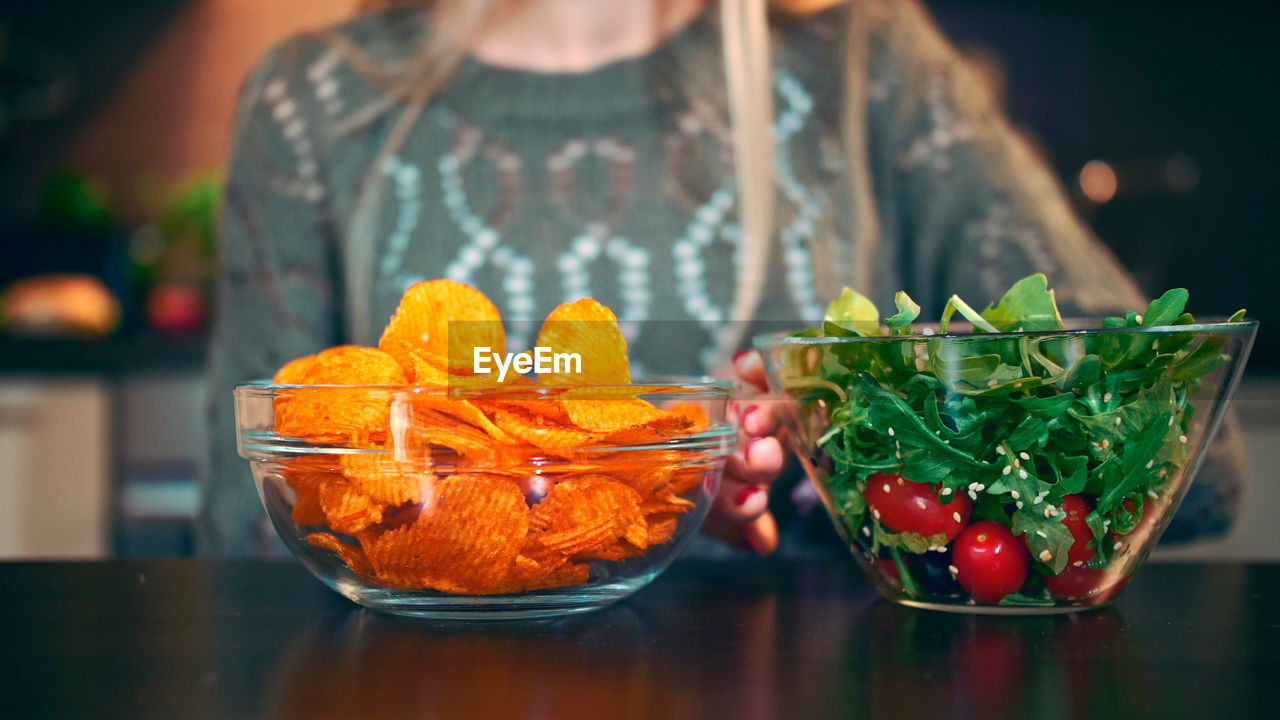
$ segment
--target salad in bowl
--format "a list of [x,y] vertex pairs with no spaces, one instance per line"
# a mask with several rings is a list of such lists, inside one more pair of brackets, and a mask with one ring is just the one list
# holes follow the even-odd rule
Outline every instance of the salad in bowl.
[[1169,290],[1140,312],[1094,320],[1063,320],[1043,274],[1019,280],[998,303],[979,311],[952,295],[936,324],[919,324],[920,307],[904,292],[896,293],[894,314],[884,318],[870,300],[848,288],[831,304],[822,327],[789,335],[758,337],[772,390],[784,398],[790,440],[839,531],[882,595],[903,604],[944,610],[1005,613],[1066,611],[1105,604],[1114,599],[1149,554],[1191,483],[1243,369],[1257,326],[1240,312],[1220,322],[1198,322],[1185,311],[1187,291]]

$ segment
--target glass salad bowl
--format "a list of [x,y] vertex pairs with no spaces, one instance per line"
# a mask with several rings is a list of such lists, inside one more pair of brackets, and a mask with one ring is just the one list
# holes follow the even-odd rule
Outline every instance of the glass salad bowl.
[[249,461],[258,492],[274,527],[291,551],[321,582],[360,605],[392,613],[440,618],[488,619],[545,617],[594,609],[629,595],[659,575],[698,531],[716,495],[725,461],[736,444],[736,429],[725,415],[733,384],[706,379],[662,380],[647,386],[345,386],[246,384],[235,389],[239,453]]
[[938,326],[912,325],[844,336],[769,336],[757,338],[772,390],[783,398],[790,441],[844,540],[883,597],[910,606],[966,612],[1009,613],[1061,612],[1112,602],[1150,553],[1192,482],[1240,377],[1257,328],[1256,322],[1238,321],[1143,326],[1141,314],[1125,320],[1068,320],[1052,331],[937,334]]

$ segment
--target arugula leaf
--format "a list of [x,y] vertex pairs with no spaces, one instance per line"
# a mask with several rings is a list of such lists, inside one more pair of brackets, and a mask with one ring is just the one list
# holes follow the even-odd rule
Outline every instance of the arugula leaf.
[[1048,282],[1045,274],[1037,273],[1020,280],[1011,287],[996,306],[988,308],[981,313],[982,317],[1001,332],[1060,330],[1064,328],[1053,291],[1048,288]]
[[850,288],[845,287],[837,298],[830,303],[824,317],[824,327],[829,335],[833,334],[831,328],[838,335],[851,334],[863,336],[879,335],[880,317],[878,309],[871,300]]
[[895,302],[898,312],[885,320],[885,325],[892,331],[900,331],[909,329],[910,325],[917,319],[921,311],[921,307],[911,299],[905,291],[898,291],[895,295]]

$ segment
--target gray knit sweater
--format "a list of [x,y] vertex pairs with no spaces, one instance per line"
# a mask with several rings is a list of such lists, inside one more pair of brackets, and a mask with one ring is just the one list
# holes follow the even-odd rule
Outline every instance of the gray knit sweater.
[[[514,322],[512,345],[527,346],[534,323],[560,302],[590,294],[615,309],[627,330],[636,365],[649,372],[702,372],[718,366],[711,335],[724,322],[746,320],[812,324],[841,284],[852,282],[859,256],[870,262],[871,294],[883,304],[901,287],[935,313],[952,291],[983,304],[1024,274],[1045,271],[1069,312],[1136,307],[1142,297],[1109,252],[1072,216],[1059,187],[992,108],[960,94],[962,67],[914,1],[891,0],[875,4],[867,39],[867,163],[880,230],[872,254],[852,248],[853,204],[845,201],[850,171],[840,163],[842,8],[783,23],[777,32],[774,63],[777,224],[762,301],[754,318],[727,318],[734,291],[737,206],[716,20],[705,16],[649,54],[576,75],[547,75],[466,62],[446,88],[433,97],[400,148],[379,168],[371,168],[399,114],[394,104],[368,122],[352,122],[384,103],[385,77],[420,51],[427,26],[423,12],[401,11],[364,15],[335,29],[293,38],[270,52],[244,84],[225,198],[216,327],[211,359],[211,443],[199,529],[202,550],[237,554],[265,552],[272,544],[247,466],[235,453],[231,388],[242,381],[269,376],[286,360],[343,342],[373,344],[405,287],[417,281],[445,276],[476,285]],[[1198,523],[1221,524],[1228,493],[1207,485]]]

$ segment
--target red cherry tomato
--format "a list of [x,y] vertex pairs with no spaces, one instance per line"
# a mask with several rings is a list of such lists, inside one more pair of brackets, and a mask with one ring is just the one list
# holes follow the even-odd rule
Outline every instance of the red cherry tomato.
[[933,485],[913,482],[896,475],[875,474],[868,479],[865,494],[865,499],[873,517],[891,531],[899,533],[912,532],[927,536],[945,534],[947,544],[957,537],[964,528],[970,516],[971,503],[964,494],[953,494],[945,505],[941,500],[940,489]]
[[1069,567],[1057,576],[1044,576],[1044,584],[1057,599],[1074,601],[1096,598],[1098,603],[1104,602],[1114,595],[1109,591],[1123,587],[1122,578],[1104,569],[1082,567]]
[[1076,562],[1086,562],[1096,554],[1095,540],[1092,532],[1086,524],[1086,519],[1093,509],[1093,504],[1080,495],[1074,494],[1064,496],[1062,502],[1058,507],[1063,513],[1062,522],[1070,532],[1073,538],[1073,543],[1068,553],[1068,567],[1076,567]]
[[1010,530],[992,521],[980,521],[972,524],[958,537],[952,551],[952,563],[956,569],[956,579],[978,604],[997,604],[1005,595],[1017,591],[1026,581],[1029,565],[1029,557],[1025,545],[1016,539]]
[[1139,508],[1131,498],[1125,498],[1122,505],[1129,514],[1141,513],[1141,518],[1135,528],[1128,533],[1113,532],[1112,535],[1131,535],[1140,542],[1144,540],[1149,533],[1161,514],[1161,509],[1154,500],[1144,500]]

